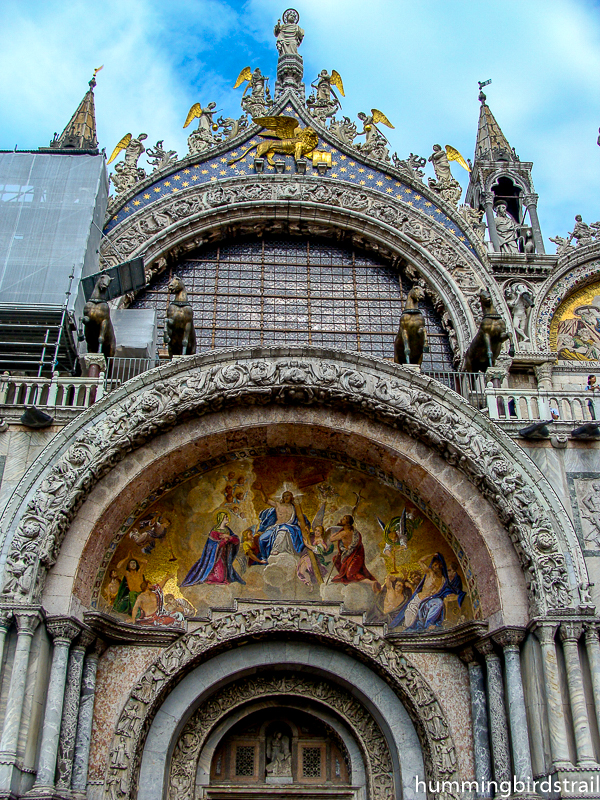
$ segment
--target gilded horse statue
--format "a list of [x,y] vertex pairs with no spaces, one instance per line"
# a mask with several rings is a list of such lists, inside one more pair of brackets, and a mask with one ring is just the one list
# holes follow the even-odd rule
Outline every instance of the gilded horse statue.
[[96,283],[92,294],[84,307],[82,320],[88,353],[101,353],[107,358],[115,356],[115,333],[110,317],[110,310],[107,297],[108,289],[112,279],[108,274],[101,274]]
[[169,356],[191,355],[196,352],[196,338],[193,320],[193,309],[188,300],[185,286],[178,276],[172,278],[168,285],[168,294],[175,294],[175,298],[169,305],[165,322],[164,337],[164,342],[168,347]]
[[423,358],[423,353],[427,351],[427,338],[425,322],[423,315],[419,308],[419,302],[423,300],[425,295],[423,289],[415,285],[408,293],[406,306],[401,316],[399,326],[394,345],[394,362],[401,364],[412,364],[421,365]]
[[506,325],[494,307],[490,294],[487,290],[481,290],[480,299],[483,315],[480,326],[465,355],[463,368],[465,372],[485,372],[488,367],[493,367],[500,353],[503,343],[510,338]]

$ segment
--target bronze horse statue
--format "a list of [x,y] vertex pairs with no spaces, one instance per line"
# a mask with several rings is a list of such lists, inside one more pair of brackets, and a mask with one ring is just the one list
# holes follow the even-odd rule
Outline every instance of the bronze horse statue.
[[401,364],[412,364],[421,365],[423,358],[423,353],[427,351],[427,338],[425,322],[423,315],[419,308],[419,302],[423,300],[425,295],[423,289],[415,285],[408,293],[406,306],[401,316],[394,346],[394,362]]
[[110,317],[110,310],[107,299],[108,288],[112,278],[107,274],[101,274],[96,283],[92,294],[84,307],[82,320],[88,353],[101,353],[107,358],[113,357],[115,353],[115,333]]
[[185,286],[178,276],[172,278],[168,285],[168,294],[175,294],[175,298],[169,305],[165,322],[164,337],[164,342],[168,347],[169,356],[191,355],[196,352],[196,338],[193,320],[193,309],[187,298],[187,292]]
[[483,315],[480,326],[465,355],[463,368],[465,372],[485,372],[488,367],[493,367],[500,353],[503,343],[510,338],[506,325],[494,307],[490,294],[487,290],[481,290],[480,299]]

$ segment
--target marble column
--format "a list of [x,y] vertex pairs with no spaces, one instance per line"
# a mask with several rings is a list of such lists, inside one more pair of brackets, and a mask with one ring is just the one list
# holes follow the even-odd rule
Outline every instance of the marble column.
[[25,693],[30,651],[34,633],[40,620],[38,611],[15,611],[14,616],[17,626],[18,634],[13,663],[2,734],[0,738],[0,793],[10,792],[13,778],[13,772],[17,756],[17,750]]
[[2,671],[6,637],[12,621],[12,612],[7,610],[0,610],[0,674]]
[[94,650],[87,655],[84,664],[82,678],[82,683],[77,730],[75,744],[73,770],[71,788],[75,794],[85,797],[86,791],[94,705],[97,667],[99,658],[104,647],[103,642],[97,641]]
[[474,749],[475,772],[478,788],[475,798],[487,798],[491,795],[485,789],[492,779],[492,771],[488,724],[488,715],[483,671],[472,648],[466,648],[460,655],[463,661],[467,663],[469,674],[471,707],[472,717]]
[[551,755],[553,764],[560,769],[572,767],[570,760],[559,675],[555,639],[555,633],[559,624],[550,623],[546,624],[540,623],[535,630],[535,634],[539,641],[542,654],[542,663],[548,718]]
[[502,671],[500,660],[495,652],[492,640],[486,639],[477,645],[478,651],[484,655],[486,663],[487,679],[487,691],[491,746],[494,776],[495,780],[499,783],[503,781],[511,781],[511,768],[508,732]]
[[578,647],[578,641],[582,633],[582,623],[561,623],[560,632],[564,652],[568,687],[575,738],[578,765],[595,765],[594,751],[589,726]]
[[531,778],[533,773],[531,759],[528,727],[522,680],[519,645],[524,637],[524,631],[520,629],[512,629],[508,628],[494,635],[494,639],[503,649],[505,667],[508,714],[511,736],[513,766],[515,778],[520,781],[526,781]]
[[63,710],[58,758],[56,788],[61,791],[69,791],[71,787],[76,734],[77,728],[83,667],[86,648],[96,638],[91,632],[83,631],[76,644],[72,649],[69,661],[66,686],[64,697]]
[[533,236],[537,254],[545,254],[545,248],[537,211],[538,194],[531,194],[524,197],[524,203],[529,213]]
[[500,252],[500,241],[497,232],[495,218],[493,209],[494,205],[494,194],[491,192],[486,192],[484,196],[484,201],[486,218],[489,236],[495,252]]
[[598,629],[594,623],[585,623],[585,635],[586,649],[589,661],[592,684],[595,712],[600,730],[600,644],[598,636]]
[[55,617],[47,620],[47,629],[53,639],[54,648],[47,694],[45,713],[42,730],[42,736],[36,781],[33,790],[34,795],[39,789],[43,793],[54,788],[54,784],[66,678],[70,644],[80,631],[80,626],[74,621],[65,617]]

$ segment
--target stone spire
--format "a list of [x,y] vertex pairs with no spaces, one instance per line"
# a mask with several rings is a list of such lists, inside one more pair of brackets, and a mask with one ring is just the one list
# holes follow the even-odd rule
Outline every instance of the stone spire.
[[486,96],[480,88],[478,99],[481,104],[473,165],[466,194],[466,203],[479,212],[484,212],[492,251],[513,254],[536,252],[542,255],[545,251],[537,211],[538,196],[535,192],[532,177],[533,163],[522,161],[510,145],[486,102]]
[[95,70],[93,78],[89,83],[89,88],[72,117],[60,136],[55,135],[49,147],[53,149],[82,151],[98,153],[98,142],[96,134],[96,127],[94,97],[93,89],[96,85],[95,74],[99,70]]
[[475,160],[496,161],[515,161],[519,160],[502,131],[486,101],[486,95],[480,90],[479,97],[481,104],[475,152]]

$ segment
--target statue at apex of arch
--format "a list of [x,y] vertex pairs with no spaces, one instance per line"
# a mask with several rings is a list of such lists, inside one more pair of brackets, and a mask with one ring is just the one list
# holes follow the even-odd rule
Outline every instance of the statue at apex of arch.
[[274,34],[277,38],[276,46],[280,56],[291,55],[298,55],[298,48],[303,40],[304,36],[304,30],[298,25],[299,19],[299,14],[295,9],[291,8],[283,12],[282,19],[279,18],[274,28]]

